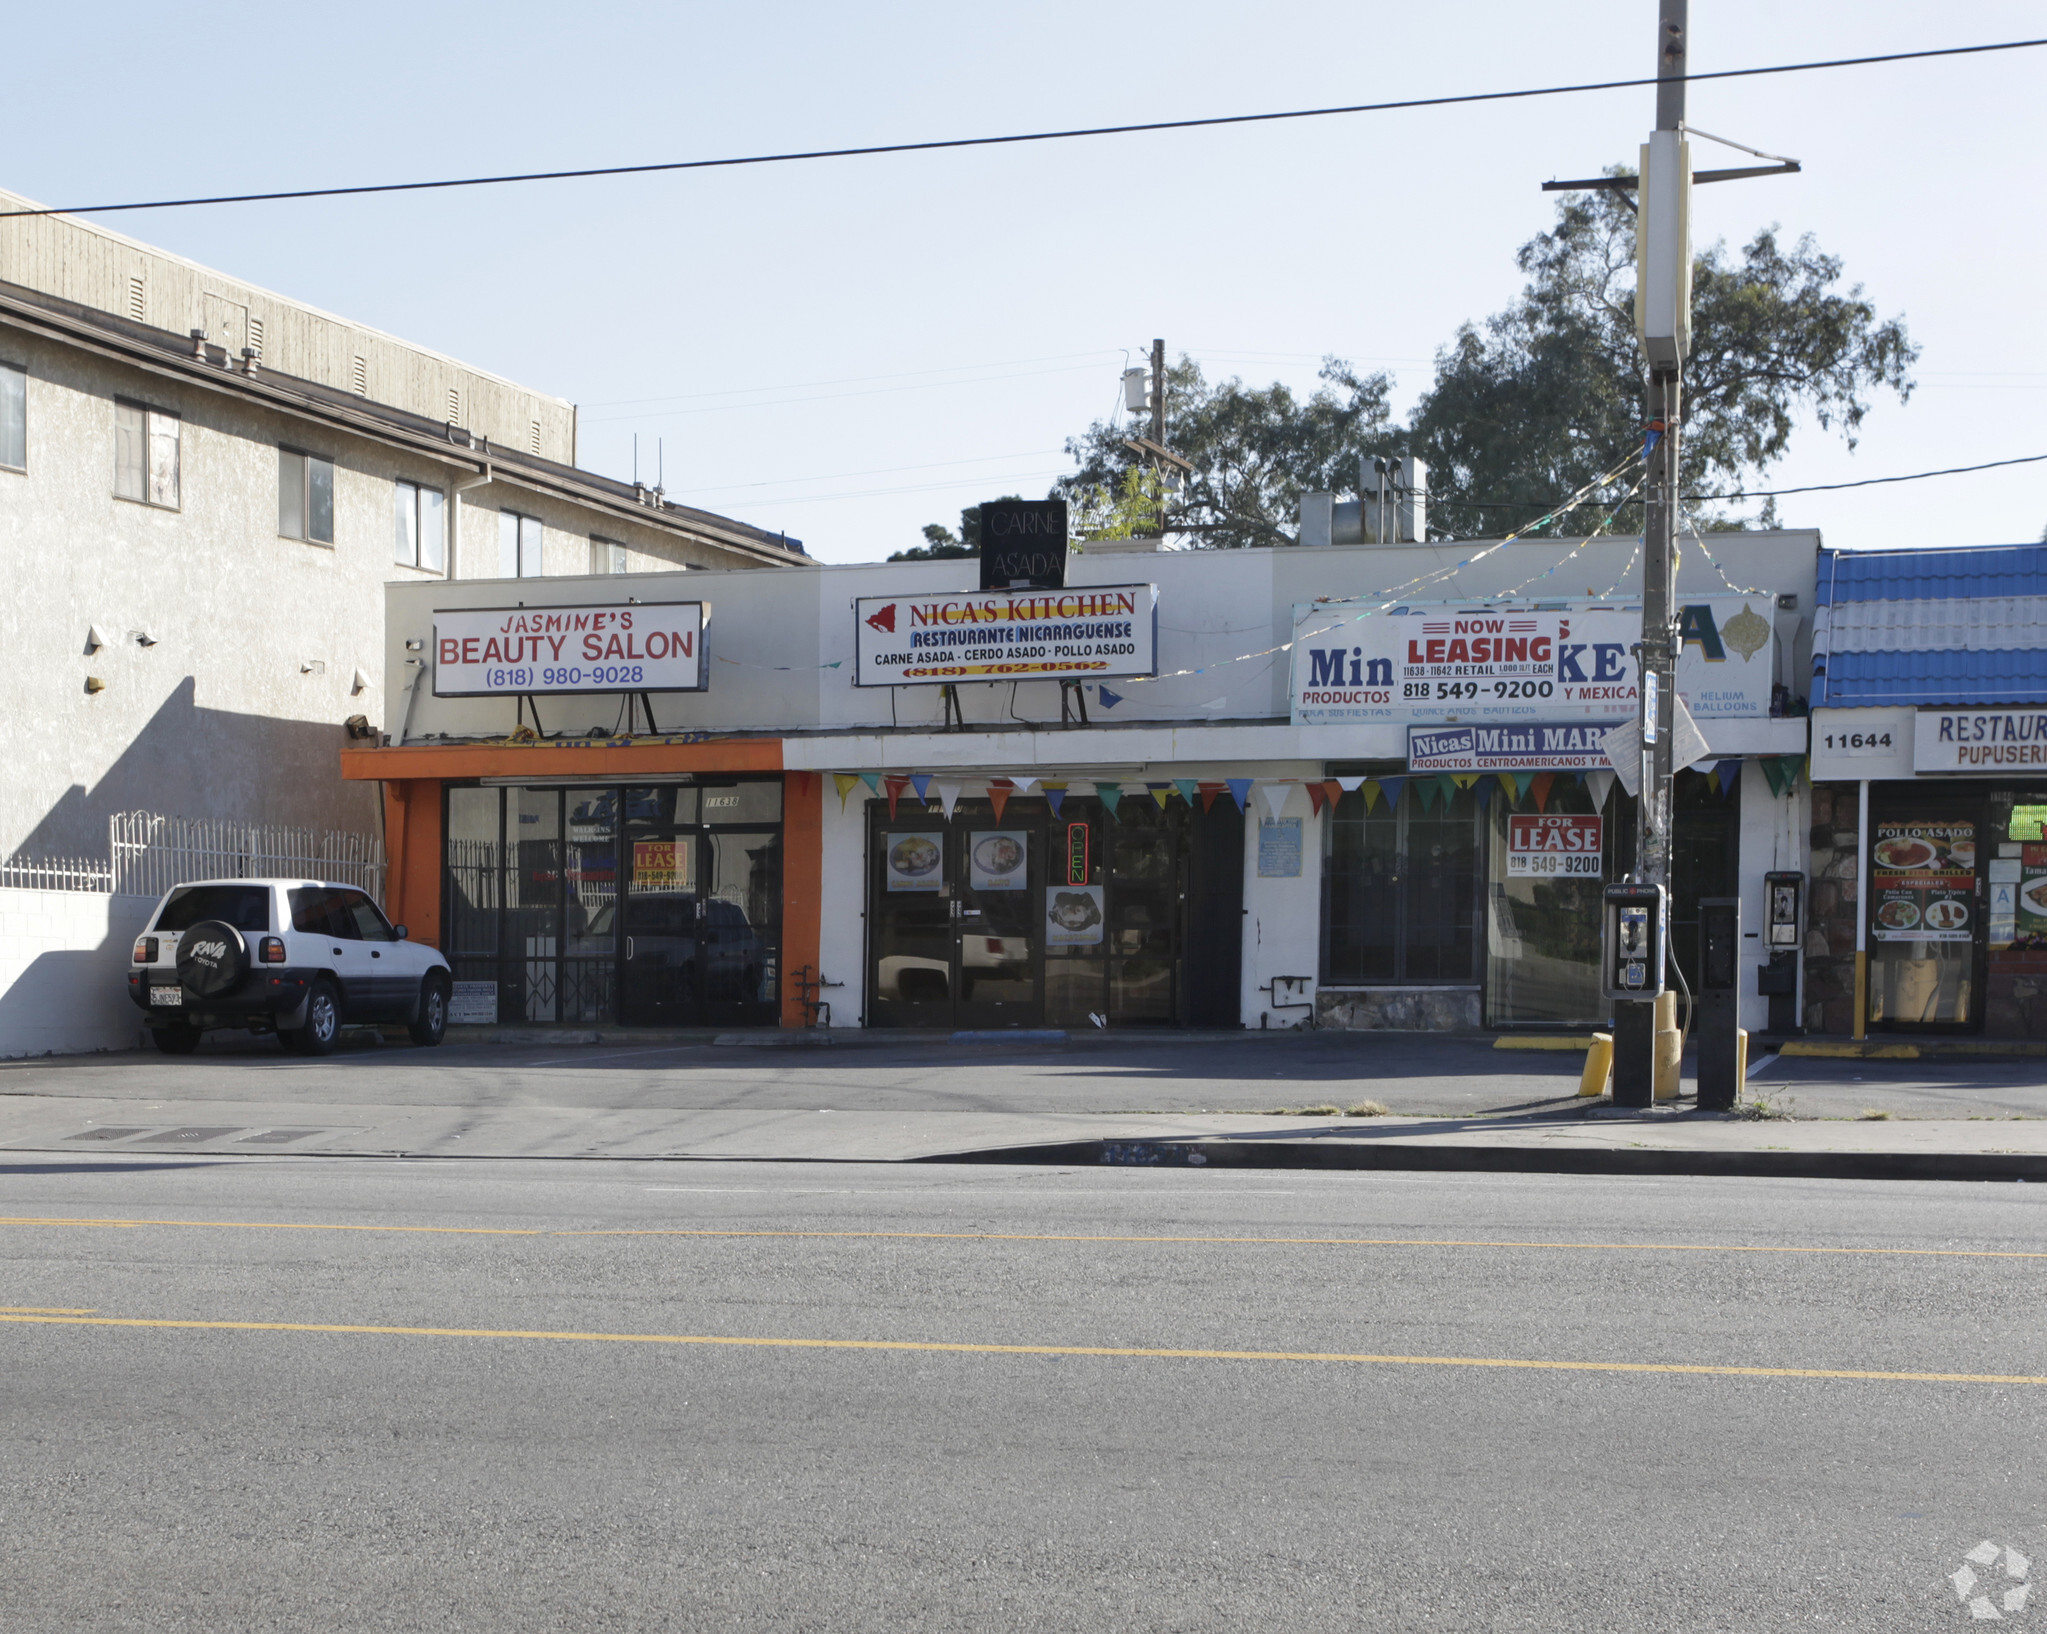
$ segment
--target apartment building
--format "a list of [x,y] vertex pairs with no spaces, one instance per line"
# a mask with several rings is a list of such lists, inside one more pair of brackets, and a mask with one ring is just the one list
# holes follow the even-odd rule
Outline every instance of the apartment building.
[[[109,815],[128,810],[373,832],[380,816],[372,792],[339,776],[340,747],[374,740],[390,723],[383,664],[386,583],[810,565],[797,542],[577,468],[575,405],[68,216],[0,215],[0,654],[5,653],[7,739],[0,758],[0,858],[104,855]],[[0,211],[36,209],[32,202],[0,191]]]

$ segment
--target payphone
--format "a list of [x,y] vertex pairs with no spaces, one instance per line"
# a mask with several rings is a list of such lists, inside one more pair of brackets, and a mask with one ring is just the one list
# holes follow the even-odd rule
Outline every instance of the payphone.
[[1806,876],[1795,871],[1773,871],[1765,874],[1765,923],[1763,935],[1766,961],[1757,971],[1757,993],[1769,999],[1768,1028],[1773,1035],[1798,1031],[1797,1000],[1799,958],[1802,934],[1802,903]]
[[1605,886],[1602,946],[1602,992],[1606,999],[1652,1001],[1664,991],[1668,916],[1668,893],[1661,885],[1618,883]]

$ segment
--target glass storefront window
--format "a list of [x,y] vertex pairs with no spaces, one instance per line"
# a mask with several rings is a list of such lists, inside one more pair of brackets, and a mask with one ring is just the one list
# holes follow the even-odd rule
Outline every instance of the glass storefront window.
[[1323,983],[1328,984],[1476,985],[1478,981],[1479,802],[1474,791],[1461,789],[1423,809],[1420,793],[1409,783],[1393,808],[1382,798],[1369,812],[1364,791],[1342,795],[1324,825]]
[[1533,1024],[1602,1025],[1610,1009],[1600,990],[1600,919],[1603,884],[1610,875],[1613,825],[1606,813],[1595,810],[1589,789],[1576,780],[1559,778],[1540,811],[1532,799],[1518,805],[1496,794],[1488,827],[1487,1026]]

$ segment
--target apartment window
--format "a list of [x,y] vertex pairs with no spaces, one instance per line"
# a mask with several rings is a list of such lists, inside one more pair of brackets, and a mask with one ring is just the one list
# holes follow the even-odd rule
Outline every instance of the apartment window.
[[279,532],[282,536],[330,545],[334,542],[334,470],[333,461],[287,448],[280,448]]
[[500,577],[509,578],[539,577],[542,572],[542,526],[539,519],[507,511],[500,511]]
[[26,465],[26,369],[0,362],[0,466],[24,471]]
[[590,542],[591,552],[590,573],[599,575],[622,574],[628,572],[626,547],[622,543],[593,536]]
[[180,503],[180,419],[176,414],[127,401],[116,400],[116,497],[176,509]]
[[395,485],[395,560],[400,564],[441,572],[445,572],[445,494],[439,489],[400,482]]

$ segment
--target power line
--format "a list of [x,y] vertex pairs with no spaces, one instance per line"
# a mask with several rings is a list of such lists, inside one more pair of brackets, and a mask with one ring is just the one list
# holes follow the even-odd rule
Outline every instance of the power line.
[[1158,132],[1516,100],[1601,91],[1733,79],[2018,50],[2047,45],[2047,37],[2002,42],[1660,77],[1653,76],[1362,104],[1009,134],[705,159],[375,184],[4,211],[0,217],[88,214],[294,200],[631,175],[970,148]]
[[1864,479],[1856,481],[1767,490],[1743,490],[1725,494],[1685,495],[1685,500],[1708,502],[1753,497],[1763,497],[1845,489],[1968,473],[2047,460],[2047,454],[2042,454],[1902,475]]

